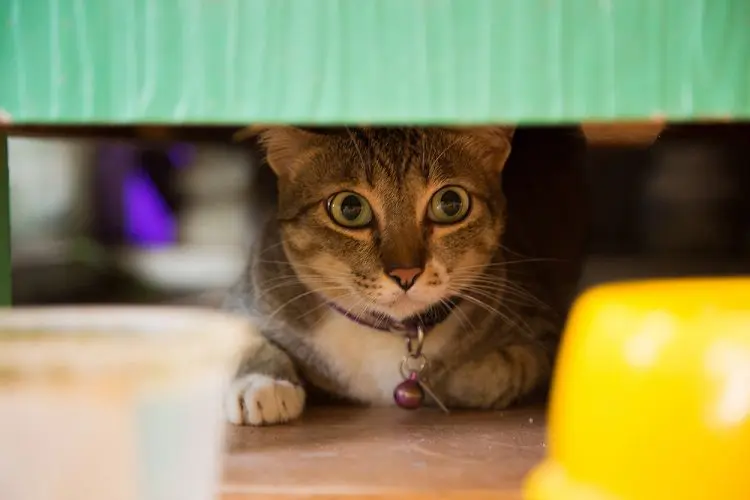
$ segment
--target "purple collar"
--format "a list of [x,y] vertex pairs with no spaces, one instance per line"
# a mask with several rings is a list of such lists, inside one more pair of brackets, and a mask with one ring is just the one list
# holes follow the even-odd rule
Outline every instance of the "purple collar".
[[355,315],[333,303],[329,302],[329,307],[350,320],[361,325],[375,329],[388,332],[398,333],[402,332],[408,336],[416,335],[417,329],[420,325],[425,334],[447,319],[458,303],[458,299],[453,299],[448,301],[443,305],[436,307],[430,307],[426,312],[398,321],[386,315],[371,314],[366,316]]

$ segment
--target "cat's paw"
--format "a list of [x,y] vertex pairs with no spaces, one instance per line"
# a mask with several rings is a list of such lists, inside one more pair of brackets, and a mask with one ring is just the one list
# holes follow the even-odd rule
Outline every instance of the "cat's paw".
[[302,387],[285,380],[279,380],[262,374],[248,374],[239,377],[232,382],[225,400],[225,413],[228,420],[232,423],[238,425],[269,425],[287,422],[298,418],[303,412],[305,400],[305,393]]

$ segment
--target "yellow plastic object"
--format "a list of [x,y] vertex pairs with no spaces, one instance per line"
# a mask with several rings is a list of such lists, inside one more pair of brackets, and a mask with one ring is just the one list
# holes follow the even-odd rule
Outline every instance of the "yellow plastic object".
[[645,281],[603,286],[583,294],[571,313],[554,380],[549,420],[548,458],[528,476],[524,493],[526,500],[750,500],[750,330],[750,278]]

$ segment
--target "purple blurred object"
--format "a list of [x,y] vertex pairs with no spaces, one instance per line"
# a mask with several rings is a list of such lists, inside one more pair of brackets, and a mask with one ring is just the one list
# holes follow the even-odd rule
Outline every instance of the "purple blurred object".
[[[97,235],[105,244],[125,244],[143,247],[168,246],[176,242],[178,236],[176,215],[170,208],[165,197],[142,163],[141,149],[132,145],[117,143],[109,143],[101,147],[95,178],[95,211]],[[162,168],[182,168],[191,162],[194,152],[190,145],[176,144],[165,151],[169,162]]]
[[153,183],[142,170],[135,169],[126,177],[123,187],[124,192],[123,203],[125,237],[130,244],[143,247],[167,246],[175,242],[177,234],[175,218]]

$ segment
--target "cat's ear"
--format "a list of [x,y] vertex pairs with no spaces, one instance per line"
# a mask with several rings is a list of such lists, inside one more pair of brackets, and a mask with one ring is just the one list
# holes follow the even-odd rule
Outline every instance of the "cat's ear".
[[267,163],[279,177],[288,178],[293,176],[296,169],[318,141],[318,137],[314,134],[298,128],[289,126],[267,126],[256,125],[245,128],[234,135],[236,140],[242,140],[254,137],[258,139],[266,154]]
[[515,127],[511,126],[468,126],[466,127],[451,127],[450,130],[454,133],[460,134],[465,141],[465,145],[486,162],[487,167],[498,172],[502,170],[510,154],[513,135],[515,131]]

